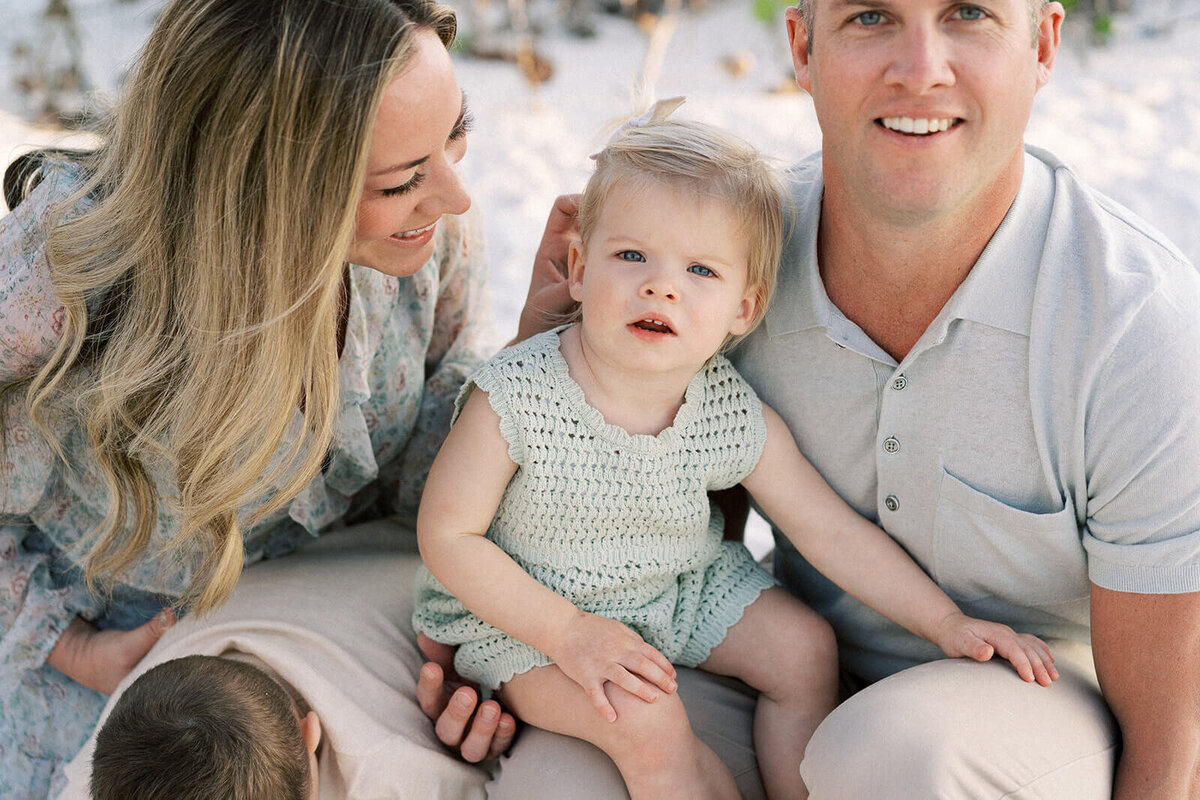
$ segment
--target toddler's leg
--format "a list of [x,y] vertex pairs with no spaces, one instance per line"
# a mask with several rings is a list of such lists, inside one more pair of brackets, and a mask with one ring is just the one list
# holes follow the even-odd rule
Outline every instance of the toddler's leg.
[[820,722],[832,711],[837,702],[838,669],[836,642],[831,628],[820,616],[779,587],[765,590],[699,667],[716,674],[736,676],[760,692],[754,723],[755,745],[766,791],[770,800],[801,800],[809,795],[798,772],[806,745]]
[[602,749],[615,763],[625,782],[632,800],[687,797],[733,800],[739,796],[731,774],[714,752],[693,734],[679,695],[662,693],[654,703],[648,703],[611,684],[605,684],[609,699],[617,713],[617,721],[610,723],[603,719],[580,686],[566,676],[555,666],[534,669],[516,676],[501,688],[501,700],[520,718],[537,727],[583,739]]

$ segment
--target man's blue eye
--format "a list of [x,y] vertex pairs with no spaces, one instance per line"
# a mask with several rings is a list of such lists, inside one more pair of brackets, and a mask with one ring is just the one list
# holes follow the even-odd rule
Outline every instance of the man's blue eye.
[[688,267],[688,271],[703,277],[712,277],[716,275],[714,271],[704,265],[694,264]]
[[873,26],[878,24],[884,20],[881,13],[877,11],[868,11],[860,14],[856,18],[859,23],[865,26]]
[[985,12],[977,6],[962,6],[957,11],[959,17],[964,20],[973,21],[985,18]]
[[632,262],[644,262],[645,258],[640,252],[631,250],[625,250],[617,253],[617,257],[622,260]]

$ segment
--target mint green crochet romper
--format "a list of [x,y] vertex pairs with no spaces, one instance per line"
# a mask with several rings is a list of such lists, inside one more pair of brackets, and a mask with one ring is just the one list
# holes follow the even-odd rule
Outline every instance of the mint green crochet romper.
[[[459,410],[475,385],[487,392],[517,468],[486,535],[536,578],[586,611],[624,622],[675,664],[692,667],[702,663],[760,593],[774,582],[740,543],[723,541],[721,515],[711,513],[706,491],[733,487],[752,471],[762,452],[767,433],[759,399],[724,356],[717,356],[691,381],[673,425],[657,435],[632,435],[604,421],[599,411],[586,404],[581,388],[569,375],[555,329],[499,353],[469,379],[458,399]],[[492,691],[516,674],[553,663],[548,656],[475,617],[423,567],[418,577],[414,627],[436,640],[459,646],[454,665],[461,675]]]

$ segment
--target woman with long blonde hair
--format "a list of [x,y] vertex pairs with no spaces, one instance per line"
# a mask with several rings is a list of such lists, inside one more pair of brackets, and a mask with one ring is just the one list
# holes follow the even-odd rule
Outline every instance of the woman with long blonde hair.
[[[427,0],[174,0],[165,7],[95,152],[46,154],[10,167],[5,189],[15,210],[0,223],[0,679],[0,797],[45,797],[58,763],[74,755],[110,692],[180,611],[203,613],[228,597],[245,563],[282,554],[335,527],[395,515],[410,527],[428,467],[446,431],[454,394],[481,355],[480,330],[486,317],[480,236],[465,214],[471,204],[453,168],[465,150],[469,117],[447,53],[457,25],[452,10]],[[549,225],[543,253],[560,247]]]

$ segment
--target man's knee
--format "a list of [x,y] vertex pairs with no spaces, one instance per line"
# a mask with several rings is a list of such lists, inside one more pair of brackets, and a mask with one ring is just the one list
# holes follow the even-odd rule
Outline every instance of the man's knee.
[[818,729],[808,747],[801,771],[814,800],[863,797],[1012,798],[1108,798],[1118,733],[1092,679],[1078,672],[1065,670],[1063,678],[1049,689],[1020,681],[1006,663],[945,660],[907,670],[866,689],[840,706]]

